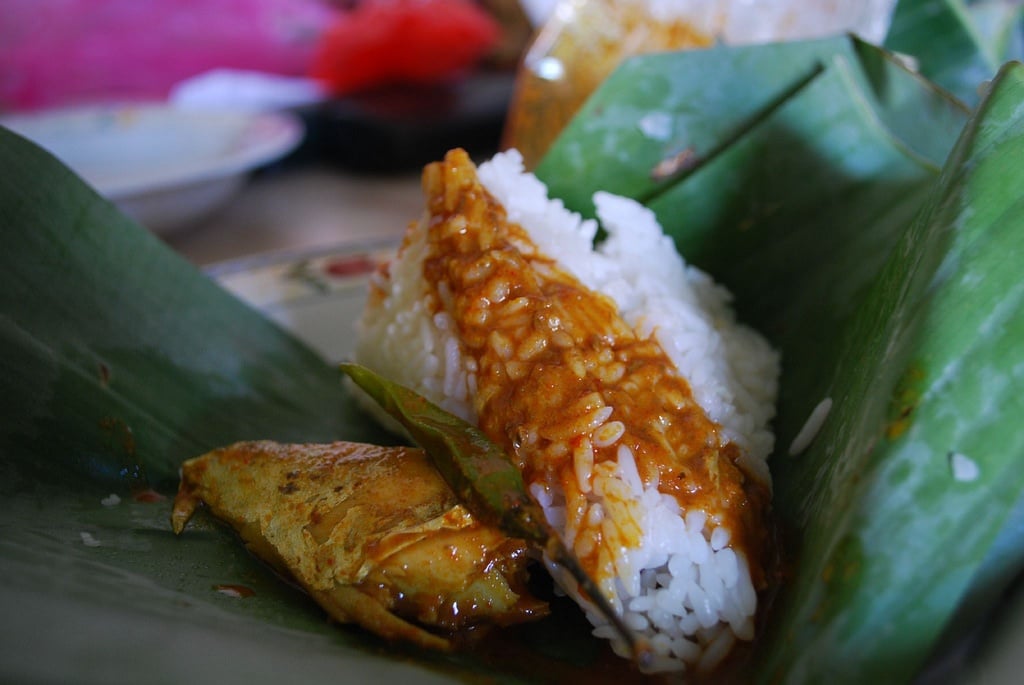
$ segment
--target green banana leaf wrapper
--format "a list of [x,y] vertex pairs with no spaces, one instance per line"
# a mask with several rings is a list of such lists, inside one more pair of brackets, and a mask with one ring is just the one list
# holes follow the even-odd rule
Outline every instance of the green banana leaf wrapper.
[[[922,83],[889,56],[860,42],[829,41],[746,50],[753,79],[748,89],[718,98],[707,94],[727,78],[714,54],[654,56],[629,62],[593,97],[537,170],[554,195],[587,214],[592,191],[601,187],[645,200],[689,260],[708,270],[732,290],[744,319],[766,333],[784,352],[777,430],[778,448],[770,464],[776,481],[775,502],[795,565],[760,648],[758,676],[766,682],[900,682],[912,678],[945,628],[963,631],[1020,570],[1024,540],[1010,517],[1024,490],[1017,466],[1024,452],[1024,434],[1014,425],[1023,407],[1018,394],[1024,336],[1021,302],[1024,280],[1013,263],[1024,247],[1024,202],[1014,178],[1023,174],[1022,66],[1008,66],[971,119],[949,96]],[[792,457],[786,451],[818,403],[831,400],[832,410],[809,450]],[[767,50],[805,51],[789,73],[771,68]],[[645,120],[654,112],[668,112],[657,128],[675,135],[653,137]],[[716,117],[694,117],[689,102],[720,107]],[[664,179],[658,172],[675,158],[687,162]],[[955,468],[961,463],[977,469],[967,480]],[[947,622],[960,605],[959,627]],[[871,115],[839,103],[861,103]],[[698,83],[683,70],[703,74]],[[1010,537],[994,544],[1004,528]]]
[[971,106],[976,105],[982,96],[983,84],[992,77],[1005,62],[1024,59],[1024,5],[1014,0],[900,0],[895,6],[889,31],[884,42],[885,48],[910,57],[922,75],[945,88]]
[[[1021,567],[1024,434],[1017,427],[1024,360],[1024,282],[1017,267],[1024,245],[1024,66],[1004,67],[973,112],[872,46],[844,39],[652,56],[629,61],[597,92],[537,170],[556,197],[587,214],[592,190],[605,189],[636,197],[652,207],[686,256],[733,290],[740,314],[782,349],[784,361],[773,468],[777,511],[792,569],[751,658],[748,682],[901,682],[919,675],[937,645],[960,639],[996,601]],[[181,461],[238,439],[391,441],[356,409],[336,370],[300,342],[231,296],[97,196],[53,158],[11,133],[0,129],[0,263],[5,285],[0,291],[0,498],[0,568],[5,616],[0,622],[0,676],[10,681],[115,681],[333,682],[346,675],[378,682],[557,681],[591,672],[601,653],[581,623],[536,625],[522,638],[534,660],[435,655],[384,647],[371,636],[327,624],[317,606],[255,562],[223,528],[199,521],[186,537],[175,540],[166,518]],[[807,450],[791,457],[786,450],[814,408],[829,397],[832,410]],[[237,583],[256,593],[243,601],[221,590]]]

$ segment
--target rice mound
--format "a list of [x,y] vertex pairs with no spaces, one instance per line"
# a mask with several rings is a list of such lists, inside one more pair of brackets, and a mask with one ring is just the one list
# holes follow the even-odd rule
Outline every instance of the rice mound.
[[[622,317],[642,337],[653,336],[690,385],[695,399],[720,428],[723,438],[741,447],[741,467],[768,487],[771,483],[766,461],[775,441],[768,425],[773,416],[779,366],[779,356],[759,334],[735,320],[729,293],[700,270],[684,262],[650,210],[629,199],[601,192],[594,195],[598,218],[608,237],[594,247],[598,224],[566,209],[560,201],[548,198],[544,184],[523,169],[521,155],[510,150],[479,166],[478,179],[505,208],[509,221],[522,225],[539,249],[588,287],[612,297]],[[642,483],[630,448],[619,444],[615,463],[601,463],[592,475],[593,503],[585,515],[627,517],[643,531],[641,546],[624,550],[612,561],[613,573],[597,580],[631,629],[646,637],[660,658],[651,670],[712,669],[738,640],[751,640],[757,599],[745,555],[729,546],[730,531],[711,522],[703,511],[682,511],[674,497],[659,492],[657,483]],[[450,318],[426,284],[421,270],[426,251],[426,224],[410,229],[396,258],[372,280],[369,303],[357,324],[356,359],[469,421],[476,422],[473,401],[476,377],[475,361],[463,355]],[[572,549],[577,525],[567,518],[564,495],[546,484],[532,483],[531,491]],[[626,656],[626,647],[577,592],[573,580],[549,564],[556,581],[585,608],[598,636],[610,638],[616,651]]]

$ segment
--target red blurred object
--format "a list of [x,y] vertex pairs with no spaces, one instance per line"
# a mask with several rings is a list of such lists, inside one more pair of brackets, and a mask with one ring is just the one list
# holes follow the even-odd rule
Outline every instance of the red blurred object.
[[350,11],[340,15],[321,37],[311,68],[311,76],[324,82],[335,95],[347,94],[387,84],[404,83],[426,84],[444,81],[474,65],[497,44],[501,36],[501,27],[485,10],[468,0],[363,0]]

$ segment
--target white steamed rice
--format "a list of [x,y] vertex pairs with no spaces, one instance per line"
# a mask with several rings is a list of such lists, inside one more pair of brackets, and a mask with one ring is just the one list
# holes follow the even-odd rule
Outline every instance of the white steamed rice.
[[[523,170],[520,155],[510,150],[479,166],[479,180],[505,208],[509,219],[525,228],[539,248],[587,286],[613,297],[623,317],[641,336],[653,335],[690,384],[696,400],[720,427],[723,437],[741,447],[743,467],[769,486],[766,458],[774,445],[769,423],[773,415],[779,367],[778,355],[756,332],[738,323],[730,307],[730,294],[704,273],[684,262],[649,210],[631,200],[604,193],[594,195],[598,218],[609,237],[593,249],[598,224],[569,211],[559,201],[549,199],[543,183]],[[625,514],[635,518],[643,531],[641,547],[627,550],[615,562],[616,576],[601,583],[631,628],[648,639],[661,658],[654,670],[713,667],[737,641],[751,639],[757,600],[745,557],[729,546],[729,531],[710,522],[702,511],[682,511],[675,498],[659,492],[656,483],[642,484],[630,449],[620,445],[616,464],[605,466],[594,483],[596,505],[586,515],[605,516],[600,498],[605,490],[629,501]],[[421,270],[426,248],[426,227],[422,223],[408,237],[400,255],[374,283],[376,291],[357,325],[356,360],[419,392],[467,421],[474,421],[475,361],[462,354],[451,320],[429,292]],[[571,547],[575,530],[567,521],[563,496],[538,483],[530,488]],[[610,638],[620,653],[624,648],[596,613],[587,610],[597,635]],[[591,433],[592,440],[616,440],[614,420]],[[553,568],[557,580],[572,594],[575,585]]]

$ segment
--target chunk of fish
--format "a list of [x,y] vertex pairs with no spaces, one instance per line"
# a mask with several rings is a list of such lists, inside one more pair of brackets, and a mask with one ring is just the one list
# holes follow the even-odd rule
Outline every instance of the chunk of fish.
[[547,604],[532,597],[525,588],[528,559],[526,544],[472,518],[420,449],[341,442],[326,444],[284,444],[262,441],[237,443],[186,462],[172,512],[172,529],[180,535],[200,503],[236,530],[253,553],[295,580],[337,621],[355,623],[384,638],[441,650],[452,649],[460,633],[482,625],[510,625],[546,616]]

